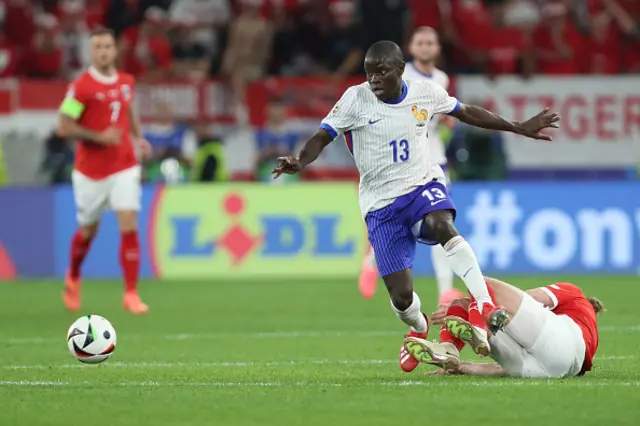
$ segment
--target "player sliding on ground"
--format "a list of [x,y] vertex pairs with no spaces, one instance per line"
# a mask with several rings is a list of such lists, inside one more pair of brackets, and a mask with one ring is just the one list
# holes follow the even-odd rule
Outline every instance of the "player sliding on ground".
[[[408,336],[426,338],[429,326],[428,319],[421,311],[420,299],[413,289],[412,270],[416,241],[432,245],[439,244],[443,246],[453,270],[463,281],[478,302],[478,310],[494,330],[501,330],[508,318],[505,310],[494,306],[475,255],[470,246],[454,227],[455,207],[447,192],[442,169],[431,161],[427,141],[428,123],[435,114],[449,114],[469,124],[491,129],[515,132],[532,138],[550,140],[549,136],[539,133],[543,128],[556,127],[560,117],[545,111],[522,123],[509,121],[480,107],[461,104],[440,86],[429,81],[402,81],[405,66],[401,49],[394,42],[382,41],[371,45],[365,56],[364,66],[368,82],[349,88],[321,124],[320,128],[306,143],[297,157],[280,157],[278,167],[273,170],[275,179],[283,173],[297,174],[317,158],[323,149],[341,133],[345,134],[347,145],[354,158],[360,174],[359,203],[368,231],[369,240],[374,251],[378,268],[389,292],[393,311],[411,329]],[[419,363],[402,345],[399,359],[402,370],[412,372]]]
[[92,66],[72,83],[61,106],[58,133],[61,137],[78,140],[72,181],[79,228],[72,238],[69,268],[67,272],[63,297],[64,305],[70,310],[79,310],[81,303],[81,266],[97,233],[101,213],[108,208],[115,210],[121,235],[120,256],[125,288],[123,307],[134,314],[145,314],[149,308],[140,299],[137,289],[140,261],[140,250],[137,228],[137,215],[140,208],[141,186],[141,170],[136,157],[135,147],[139,148],[144,156],[150,153],[150,145],[142,138],[140,125],[131,105],[133,101],[135,81],[131,75],[117,72],[115,68],[116,52],[115,38],[110,30],[103,29],[92,32],[90,42]]
[[[599,341],[596,314],[605,311],[602,303],[596,298],[586,298],[578,286],[567,283],[560,283],[525,291],[495,279],[487,278],[487,282],[494,301],[504,307],[512,318],[502,331],[492,334],[487,334],[486,326],[478,314],[474,298],[455,299],[448,307],[441,306],[432,318],[434,324],[442,323],[440,337],[442,343],[430,342],[414,337],[408,337],[405,342],[408,351],[422,362],[438,365],[443,368],[429,374],[493,375],[534,378],[556,378],[582,375],[591,369]],[[497,363],[460,363],[459,352],[467,343],[480,356],[490,355]]]
[[[437,32],[431,27],[419,27],[414,32],[410,40],[409,49],[413,61],[406,64],[403,75],[403,80],[422,80],[427,79],[447,90],[449,86],[449,78],[446,73],[436,67],[435,63],[440,53],[440,46]],[[455,298],[464,297],[464,293],[454,288],[453,283],[454,274],[449,261],[443,248],[439,243],[431,247],[431,260],[436,280],[440,303],[448,303]],[[452,125],[453,118],[447,115],[441,115],[439,119],[430,120],[428,125],[429,159],[432,164],[440,165],[445,175],[445,184],[449,189],[449,177],[445,152],[445,145],[440,134],[443,127]],[[372,298],[377,286],[378,272],[375,259],[375,253],[369,246],[363,262],[359,279],[359,289],[362,296],[366,298]],[[429,167],[430,163],[424,166]]]

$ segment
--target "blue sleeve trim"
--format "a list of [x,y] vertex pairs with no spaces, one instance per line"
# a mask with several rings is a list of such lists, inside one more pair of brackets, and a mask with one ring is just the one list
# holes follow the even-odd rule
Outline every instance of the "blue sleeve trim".
[[461,105],[459,101],[457,100],[456,99],[456,104],[452,110],[446,115],[451,115],[460,109]]
[[330,136],[334,139],[338,136],[338,132],[331,126],[328,124],[323,122],[322,124],[321,122],[320,128],[323,129],[328,132]]

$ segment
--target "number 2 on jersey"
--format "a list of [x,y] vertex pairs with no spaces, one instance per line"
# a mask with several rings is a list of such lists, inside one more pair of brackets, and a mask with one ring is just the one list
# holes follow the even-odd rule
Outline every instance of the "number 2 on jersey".
[[393,159],[394,163],[403,162],[407,161],[409,158],[409,145],[407,139],[403,139],[399,141],[394,140],[389,143],[392,149],[393,153]]
[[111,122],[115,124],[118,120],[121,110],[121,102],[117,101],[113,101],[109,104],[111,111]]

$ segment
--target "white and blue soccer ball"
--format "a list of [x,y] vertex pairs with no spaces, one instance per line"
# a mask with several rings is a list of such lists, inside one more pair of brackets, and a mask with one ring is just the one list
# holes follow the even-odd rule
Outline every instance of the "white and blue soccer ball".
[[102,316],[96,315],[87,315],[77,319],[70,327],[67,334],[67,341],[69,350],[74,357],[81,362],[86,363],[94,364],[102,362],[109,358],[113,353],[115,349],[117,340],[115,330],[110,322]]

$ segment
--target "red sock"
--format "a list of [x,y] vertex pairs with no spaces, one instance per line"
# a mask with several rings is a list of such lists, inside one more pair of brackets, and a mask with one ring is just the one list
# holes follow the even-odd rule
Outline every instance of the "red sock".
[[[442,324],[440,332],[440,341],[443,343],[447,342],[454,344],[459,352],[464,348],[465,343],[459,339],[452,336],[444,324]],[[446,312],[446,316],[456,316],[468,320],[468,312],[461,306],[449,306]]]
[[87,239],[80,231],[76,231],[72,238],[71,245],[69,274],[72,279],[78,279],[80,276],[80,272],[81,266],[89,250],[92,240],[91,238]]
[[121,234],[120,259],[126,292],[133,292],[137,291],[138,280],[140,265],[140,250],[137,230],[133,232],[125,233]]
[[[477,303],[473,296],[470,296],[471,302],[468,313],[469,317],[469,322],[473,325],[477,327],[481,328],[486,331],[488,330],[486,323],[483,316],[480,312],[478,308]],[[488,291],[490,297],[492,302],[495,306],[495,301],[494,292],[490,284],[486,283]]]

